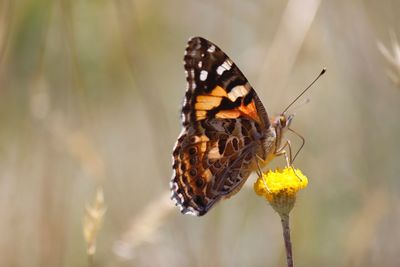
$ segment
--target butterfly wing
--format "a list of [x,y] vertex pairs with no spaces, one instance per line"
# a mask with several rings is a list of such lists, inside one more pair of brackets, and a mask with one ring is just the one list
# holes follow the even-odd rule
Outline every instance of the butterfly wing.
[[268,128],[270,123],[267,114],[263,105],[256,93],[240,70],[224,52],[214,44],[207,40],[200,37],[195,37],[189,40],[185,53],[184,60],[184,65],[188,83],[182,111],[183,121],[183,126],[208,118],[236,118],[243,117],[257,121],[263,128]]
[[174,174],[171,181],[172,198],[180,208],[182,213],[187,213],[202,216],[219,200],[235,193],[239,190],[256,166],[255,155],[261,155],[265,152],[262,143],[270,128],[268,117],[262,104],[254,90],[241,72],[225,53],[212,43],[200,37],[196,37],[189,40],[184,59],[188,85],[182,110],[182,120],[183,128],[173,152],[173,164]]

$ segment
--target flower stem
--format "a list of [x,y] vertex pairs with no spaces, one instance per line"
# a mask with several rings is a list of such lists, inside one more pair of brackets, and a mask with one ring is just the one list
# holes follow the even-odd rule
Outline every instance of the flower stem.
[[282,227],[283,229],[283,236],[285,245],[287,262],[287,266],[289,267],[293,267],[292,247],[290,236],[289,217],[289,215],[287,214],[280,214]]
[[95,266],[94,261],[94,255],[92,254],[88,254],[88,267],[93,267]]

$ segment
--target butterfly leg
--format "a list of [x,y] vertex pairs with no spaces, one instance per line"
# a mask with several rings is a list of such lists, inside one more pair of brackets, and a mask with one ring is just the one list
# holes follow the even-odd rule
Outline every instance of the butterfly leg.
[[[275,153],[276,156],[284,155],[286,160],[287,166],[288,167],[292,168],[293,171],[300,181],[302,181],[302,180],[295,170],[292,163],[293,163],[292,153],[291,144],[290,140],[286,140],[285,144],[278,149],[277,150]],[[287,147],[289,152],[288,152],[284,149]]]
[[264,177],[262,174],[262,172],[261,168],[259,164],[259,161],[265,162],[264,161],[260,156],[256,154],[257,159],[256,161],[258,169],[257,171],[257,175],[262,178],[263,183],[268,192],[271,193],[271,192],[268,187]]
[[264,161],[261,157],[256,154],[256,159],[257,169],[256,171],[258,176],[260,177],[262,176],[262,172],[261,168],[259,164],[259,161],[263,161],[262,162]]
[[[276,150],[275,155],[278,156],[284,155],[286,160],[287,167],[291,166],[292,164],[292,152],[290,140],[286,140],[286,142],[281,147]],[[285,150],[286,146],[288,149],[288,151]]]

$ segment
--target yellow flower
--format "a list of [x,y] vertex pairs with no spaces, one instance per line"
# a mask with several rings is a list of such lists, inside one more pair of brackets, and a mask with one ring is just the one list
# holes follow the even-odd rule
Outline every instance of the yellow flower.
[[296,193],[301,189],[305,188],[308,184],[308,180],[306,176],[298,169],[295,170],[291,167],[287,167],[282,170],[278,169],[274,171],[271,170],[267,172],[262,174],[262,176],[258,178],[254,185],[254,189],[257,195],[263,196],[280,215],[288,215],[294,205],[296,198]]

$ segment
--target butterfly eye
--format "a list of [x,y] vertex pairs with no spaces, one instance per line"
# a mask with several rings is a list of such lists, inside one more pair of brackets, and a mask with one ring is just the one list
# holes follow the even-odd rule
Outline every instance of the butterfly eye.
[[286,117],[282,116],[280,116],[280,124],[283,126],[287,125],[286,124]]

